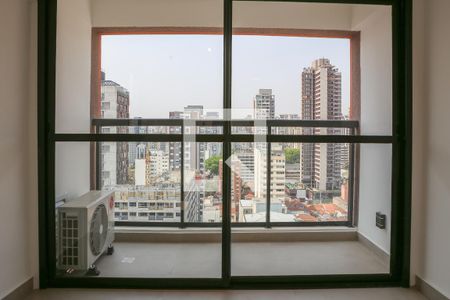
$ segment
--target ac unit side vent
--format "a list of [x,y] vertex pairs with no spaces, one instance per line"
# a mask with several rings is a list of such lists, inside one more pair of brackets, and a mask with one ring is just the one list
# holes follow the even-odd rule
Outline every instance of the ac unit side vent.
[[62,253],[62,264],[65,266],[70,266],[74,267],[78,266],[79,260],[79,229],[78,227],[79,221],[77,216],[72,216],[62,213],[61,226]]

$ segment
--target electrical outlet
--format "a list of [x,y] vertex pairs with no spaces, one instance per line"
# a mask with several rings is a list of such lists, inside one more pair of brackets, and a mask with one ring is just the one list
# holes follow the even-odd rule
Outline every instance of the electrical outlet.
[[382,212],[377,212],[376,215],[376,226],[381,229],[385,229],[386,227],[386,215],[381,213]]

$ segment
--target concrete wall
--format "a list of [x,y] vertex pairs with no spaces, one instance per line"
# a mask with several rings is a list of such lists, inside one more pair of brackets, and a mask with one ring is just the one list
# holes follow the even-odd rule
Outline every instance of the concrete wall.
[[448,214],[450,210],[450,105],[450,36],[448,32],[450,25],[448,14],[450,10],[450,0],[414,0],[415,13],[414,28],[414,111],[413,188],[412,274],[416,274],[430,285],[450,299],[450,236],[448,232],[450,221]]
[[0,48],[0,96],[2,107],[0,111],[0,163],[2,170],[0,174],[0,229],[0,298],[1,298],[32,277],[35,258],[30,249],[36,250],[36,240],[30,235],[31,223],[37,218],[34,211],[36,196],[35,191],[30,189],[34,184],[30,181],[33,174],[36,157],[31,159],[29,149],[31,145],[30,140],[34,138],[37,132],[35,128],[30,132],[29,106],[30,100],[29,86],[30,72],[31,1],[25,0],[1,0],[0,5],[0,41],[2,41]]

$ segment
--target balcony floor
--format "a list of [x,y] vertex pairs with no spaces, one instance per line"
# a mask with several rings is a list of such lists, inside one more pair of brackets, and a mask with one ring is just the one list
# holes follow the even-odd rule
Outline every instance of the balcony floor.
[[[269,243],[261,242],[254,243],[246,242],[237,242],[232,244],[232,275],[306,275],[339,274],[376,274],[389,272],[389,265],[380,257],[363,244],[357,241],[308,241],[306,242],[273,242]],[[113,256],[102,256],[97,262],[101,275],[107,277],[148,277],[219,278],[221,274],[221,243],[132,243],[116,242]]]

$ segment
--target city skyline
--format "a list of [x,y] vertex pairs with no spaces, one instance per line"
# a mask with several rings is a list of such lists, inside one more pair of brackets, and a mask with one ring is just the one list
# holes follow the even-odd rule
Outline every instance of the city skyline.
[[[173,142],[108,143],[104,142],[101,149],[102,164],[101,180],[103,188],[116,190],[115,218],[122,220],[175,221],[180,220],[182,213],[186,222],[220,222],[222,218],[221,210],[222,200],[222,172],[224,165],[221,143],[195,142],[185,142],[182,149],[181,143]],[[343,172],[348,161],[346,144],[296,143],[272,143],[269,149],[262,143],[235,143],[232,147],[232,155],[224,161],[231,167],[231,216],[232,222],[261,222],[265,220],[268,185],[270,181],[270,209],[272,221],[292,222],[299,221],[313,221],[346,220],[348,203],[347,180]],[[270,119],[343,120],[342,105],[342,72],[327,58],[316,58],[303,68],[300,78],[302,93],[298,100],[303,113],[277,114],[278,98],[270,88],[259,88],[249,102],[252,107],[252,116],[256,119]],[[129,113],[131,105],[130,94],[126,88],[107,78],[102,73],[102,87],[101,116],[108,118],[130,117]],[[182,109],[165,112],[170,119],[207,119],[218,116],[200,104],[189,104],[185,101]],[[331,128],[305,128],[301,131],[291,128],[278,128],[278,134],[342,134],[341,129]],[[155,132],[176,133],[180,129],[139,126],[131,127],[103,127],[109,132],[122,130],[145,133]],[[200,127],[200,133],[219,134],[219,128]],[[189,126],[184,129],[188,133],[195,129]],[[183,197],[185,210],[180,210]],[[267,170],[270,163],[271,171],[269,178]],[[267,148],[271,151],[268,159]],[[180,168],[182,159],[184,167]],[[184,186],[184,194],[180,193]]]
[[[107,79],[112,79],[130,91],[130,117],[157,118],[167,118],[169,111],[181,111],[187,102],[193,105],[203,105],[205,109],[221,110],[222,106],[222,64],[222,36],[197,35],[185,35],[132,36],[106,36],[102,38],[102,68],[106,73]],[[309,67],[312,61],[321,57],[327,57],[342,72],[342,114],[347,115],[349,106],[349,78],[350,56],[349,40],[343,39],[304,38],[252,36],[233,36],[233,61],[232,104],[234,109],[253,110],[252,102],[259,89],[271,89],[278,100],[275,115],[288,114],[301,114],[301,76],[303,69]],[[155,106],[153,101],[145,101],[141,99],[156,99],[160,105]],[[239,114],[239,119],[246,116]]]

